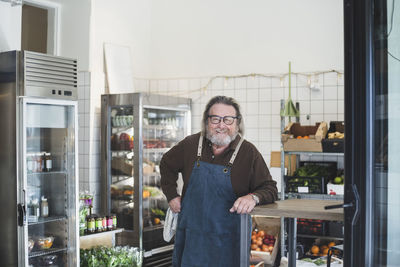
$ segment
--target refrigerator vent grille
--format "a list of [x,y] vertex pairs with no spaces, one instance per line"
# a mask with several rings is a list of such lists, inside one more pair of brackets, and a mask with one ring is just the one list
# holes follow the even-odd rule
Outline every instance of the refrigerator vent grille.
[[39,87],[62,88],[77,88],[77,61],[72,59],[65,58],[42,54],[29,52],[25,51],[25,57],[24,55],[25,65],[25,87]]

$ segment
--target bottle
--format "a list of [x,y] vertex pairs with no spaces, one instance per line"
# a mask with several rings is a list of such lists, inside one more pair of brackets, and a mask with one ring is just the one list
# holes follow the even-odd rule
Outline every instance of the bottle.
[[39,206],[39,202],[38,199],[33,199],[32,202],[32,215],[34,219],[34,221],[37,221],[40,214]]
[[52,164],[51,153],[45,153],[45,161],[46,171],[49,172],[50,172],[52,168]]
[[48,217],[49,213],[48,204],[47,199],[42,196],[41,201],[41,217]]
[[46,155],[46,153],[44,152],[42,152],[40,157],[41,161],[41,165],[39,166],[41,166],[41,170],[39,171],[44,172],[46,171],[46,165],[45,167],[46,159],[45,161]]

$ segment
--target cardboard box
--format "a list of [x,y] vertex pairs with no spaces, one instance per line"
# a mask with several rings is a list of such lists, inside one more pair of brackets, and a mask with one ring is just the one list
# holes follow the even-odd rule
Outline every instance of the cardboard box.
[[[321,142],[325,137],[327,133],[327,122],[316,123],[316,126],[301,126],[300,123],[290,123],[286,126],[283,134],[282,135],[282,140],[284,151],[301,151],[318,152],[322,152],[322,146]],[[298,139],[299,136],[303,137],[308,135],[308,139]]]
[[[287,171],[290,173],[287,175],[293,175],[294,171],[296,170],[297,162],[297,155],[285,155],[285,168],[290,171]],[[281,167],[281,152],[279,151],[271,151],[271,156],[270,167]],[[290,157],[290,161],[289,159]]]
[[275,236],[275,242],[274,247],[272,252],[267,252],[257,251],[251,250],[251,261],[256,261],[261,260],[266,264],[273,265],[279,249],[280,233],[280,229],[281,223],[279,217],[271,217],[253,216],[252,219],[253,231],[256,227],[259,231],[263,230],[266,234]]

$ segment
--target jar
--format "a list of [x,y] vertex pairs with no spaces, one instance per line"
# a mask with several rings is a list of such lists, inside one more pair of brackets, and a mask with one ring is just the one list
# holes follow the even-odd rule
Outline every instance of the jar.
[[102,216],[102,229],[103,231],[107,231],[108,230],[107,223],[107,217],[106,216]]
[[99,233],[103,231],[103,218],[100,216],[96,216],[95,219],[95,225],[96,233]]
[[110,215],[108,215],[107,218],[107,230],[109,231],[113,230],[113,217]]
[[87,233],[90,234],[95,233],[96,229],[95,223],[95,219],[94,216],[90,215],[88,216],[87,217]]
[[112,217],[113,225],[112,229],[115,230],[117,229],[117,216],[114,214],[109,215]]

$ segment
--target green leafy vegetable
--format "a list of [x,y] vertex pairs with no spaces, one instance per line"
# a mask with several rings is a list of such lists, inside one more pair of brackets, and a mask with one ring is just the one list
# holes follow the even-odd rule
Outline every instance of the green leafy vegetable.
[[80,249],[80,266],[83,267],[142,267],[142,254],[137,248],[127,247],[114,247],[110,248],[101,246],[90,249]]

